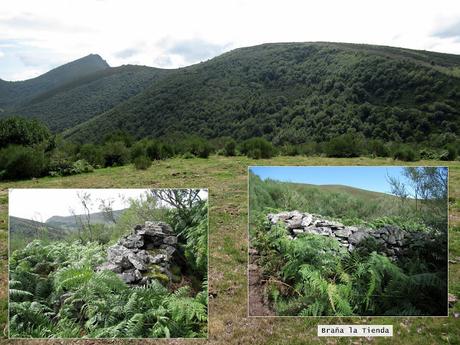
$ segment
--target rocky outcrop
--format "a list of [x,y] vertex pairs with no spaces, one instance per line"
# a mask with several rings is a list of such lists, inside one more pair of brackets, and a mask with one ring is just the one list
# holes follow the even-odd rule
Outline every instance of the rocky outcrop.
[[276,224],[280,222],[285,225],[286,230],[289,234],[289,238],[294,239],[301,234],[306,233],[332,237],[338,240],[342,246],[347,248],[351,252],[362,241],[368,238],[373,238],[381,249],[381,252],[392,258],[396,258],[403,253],[413,240],[419,240],[426,236],[429,241],[428,235],[423,233],[413,233],[405,231],[396,226],[385,226],[378,229],[374,229],[352,226],[346,226],[338,222],[325,219],[321,216],[297,211],[283,212],[275,214],[268,214],[267,217],[271,224]]
[[154,222],[148,221],[143,225],[137,225],[134,229],[132,233],[121,238],[118,243],[108,248],[107,255],[107,262],[96,268],[99,270],[109,270],[118,274],[125,283],[141,285],[146,284],[152,280],[155,279],[166,285],[177,278],[176,274],[179,269],[175,264],[175,257],[177,253],[177,239],[170,225],[163,222]]

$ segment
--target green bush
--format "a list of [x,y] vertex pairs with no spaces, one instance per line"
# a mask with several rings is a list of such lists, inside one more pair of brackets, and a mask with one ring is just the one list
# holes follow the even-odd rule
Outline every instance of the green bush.
[[197,157],[202,158],[208,158],[212,150],[212,148],[209,142],[201,138],[197,137],[193,137],[186,140],[185,145],[186,151],[189,152]]
[[22,179],[41,176],[45,168],[45,159],[43,149],[27,147],[16,145],[10,145],[0,151],[0,179]]
[[146,145],[146,155],[152,160],[163,160],[174,156],[175,153],[173,148],[171,145],[157,141],[149,141]]
[[410,147],[405,145],[402,145],[397,148],[393,154],[393,158],[397,160],[406,161],[410,162],[418,160],[417,154],[415,150],[414,149]]
[[443,156],[442,154],[440,158],[442,160],[450,161],[454,161],[457,157],[458,153],[458,150],[455,144],[450,144],[448,145],[447,145]]
[[296,156],[301,154],[301,150],[299,146],[297,145],[284,145],[282,149],[282,154],[288,156]]
[[376,156],[377,157],[388,157],[390,154],[389,150],[381,140],[369,140],[367,144],[367,148],[368,152]]
[[185,152],[182,156],[182,158],[186,159],[190,159],[195,158],[195,154],[194,156],[193,154],[189,152]]
[[104,145],[103,149],[104,165],[105,167],[116,166],[121,166],[127,164],[129,160],[129,151],[123,142],[117,141],[119,142],[108,142]]
[[13,117],[0,120],[0,148],[3,148],[9,145],[13,145],[32,146],[47,141],[51,138],[51,133],[47,127],[37,120],[33,119],[28,119],[17,117]]
[[85,144],[80,147],[80,149],[78,155],[79,159],[83,159],[95,167],[100,167],[104,165],[104,161],[103,150],[101,146],[98,146],[94,144]]
[[48,171],[51,176],[66,176],[78,174],[91,172],[94,170],[93,166],[84,159],[80,159],[74,162],[73,162],[62,153],[58,151],[53,154],[50,158],[48,165]]
[[361,155],[363,150],[361,138],[357,135],[353,133],[347,133],[333,138],[326,144],[325,148],[325,152],[328,157],[357,157]]
[[232,139],[231,139],[225,144],[223,152],[225,156],[235,156],[236,154],[236,142]]
[[138,170],[145,170],[149,168],[152,164],[152,162],[148,157],[144,156],[140,156],[136,158],[135,158],[133,163],[134,163],[135,168]]
[[271,143],[266,140],[267,139],[256,137],[258,138],[252,138],[245,141],[240,145],[240,152],[245,155],[251,158],[256,159],[265,158],[270,158],[274,156],[275,152],[274,148]]
[[83,159],[79,159],[81,160],[78,160],[72,164],[72,174],[88,173],[94,171],[94,169],[92,165],[90,163]]
[[142,141],[138,141],[131,146],[130,151],[130,157],[132,162],[133,162],[137,159],[136,158],[142,157],[146,157],[147,156],[147,152],[146,143]]

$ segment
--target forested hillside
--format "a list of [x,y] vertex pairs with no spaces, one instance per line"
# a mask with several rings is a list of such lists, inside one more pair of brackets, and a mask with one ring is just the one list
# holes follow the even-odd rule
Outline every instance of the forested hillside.
[[90,74],[85,74],[69,82],[41,93],[21,104],[4,111],[2,116],[15,115],[36,118],[40,120],[48,126],[50,130],[56,133],[72,127],[81,123],[116,106],[126,100],[142,91],[155,80],[162,77],[168,71],[144,66],[132,66],[128,65],[114,68],[106,68]]
[[356,131],[360,136],[388,141],[419,142],[430,140],[432,145],[443,145],[454,140],[459,131],[460,81],[459,76],[460,56],[386,47],[331,43],[280,43],[237,49],[205,62],[175,71],[143,93],[117,107],[66,132],[66,136],[74,140],[83,141],[101,139],[109,132],[122,129],[138,137],[152,136],[156,137],[167,136],[174,132],[194,133],[207,138],[230,136],[237,140],[262,136],[278,145],[289,143],[323,142],[344,133]]
[[8,81],[0,80],[0,111],[3,111],[30,100],[35,97],[41,94],[75,80],[89,75],[96,72],[110,67],[99,55],[92,54],[56,68],[38,77],[29,80],[12,82]]

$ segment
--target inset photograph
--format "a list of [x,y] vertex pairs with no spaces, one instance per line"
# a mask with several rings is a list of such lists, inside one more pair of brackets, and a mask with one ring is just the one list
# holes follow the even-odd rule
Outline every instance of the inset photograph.
[[249,297],[248,306],[249,316],[448,316],[448,201],[448,167],[288,167],[258,166],[249,168]]
[[208,191],[204,189],[9,189],[9,338],[207,338],[208,320]]

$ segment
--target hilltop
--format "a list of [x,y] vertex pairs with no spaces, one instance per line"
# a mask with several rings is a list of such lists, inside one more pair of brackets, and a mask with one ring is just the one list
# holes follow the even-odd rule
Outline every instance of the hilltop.
[[[263,137],[277,145],[327,141],[350,130],[365,138],[417,143],[426,142],[440,146],[455,140],[460,130],[460,56],[456,55],[380,46],[339,43],[316,42],[312,43],[276,43],[236,49],[204,62],[183,68],[168,70],[142,66],[125,66],[113,68],[99,61],[95,72],[88,70],[77,79],[67,78],[67,82],[44,88],[40,94],[28,91],[22,99],[14,99],[2,116],[14,114],[42,119],[55,133],[63,132],[64,137],[77,142],[100,141],[110,133],[121,130],[129,133],[136,138],[151,137],[155,138],[174,137],[193,134],[209,139],[227,136],[239,141],[254,137]],[[20,82],[20,85],[31,85],[60,70],[63,66],[29,81]],[[13,88],[14,84],[2,82],[0,88]],[[12,97],[2,97],[0,103],[4,108],[6,100]]]
[[370,138],[377,138],[386,141],[420,142],[428,139],[436,140],[441,136],[457,135],[460,127],[458,110],[460,106],[460,56],[386,47],[330,43],[281,43],[237,49],[205,62],[175,71],[143,92],[117,107],[67,131],[64,135],[73,140],[84,141],[102,138],[101,128],[108,132],[122,129],[137,137],[151,136],[158,137],[167,136],[174,132],[193,133],[206,138],[230,136],[237,140],[261,136],[278,145],[288,143],[323,142],[351,130]]

